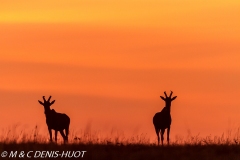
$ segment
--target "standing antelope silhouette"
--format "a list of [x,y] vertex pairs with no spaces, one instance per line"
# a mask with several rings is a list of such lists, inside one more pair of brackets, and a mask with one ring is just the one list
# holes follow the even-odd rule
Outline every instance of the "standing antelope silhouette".
[[[46,121],[48,128],[48,129],[50,136],[50,140],[52,143],[52,129],[55,130],[55,140],[57,143],[57,134],[59,130],[64,140],[64,143],[68,141],[68,135],[69,131],[70,119],[66,114],[61,113],[57,113],[54,109],[50,109],[50,107],[53,103],[54,105],[55,100],[54,100],[51,102],[50,103],[51,95],[46,102],[45,97],[44,95],[43,98],[44,102],[41,102],[39,99],[38,101],[40,104],[44,106],[44,112],[46,117]],[[64,132],[64,128],[65,130],[65,135]]]
[[161,141],[163,146],[164,134],[166,128],[167,130],[167,140],[169,145],[169,136],[170,132],[171,118],[170,109],[171,111],[171,102],[177,98],[177,96],[171,98],[173,92],[171,91],[169,98],[166,93],[167,92],[164,92],[165,96],[165,98],[161,96],[159,97],[165,101],[165,106],[162,110],[161,112],[157,112],[154,116],[153,118],[153,122],[157,136],[158,142],[158,146],[160,142],[159,131],[161,134]]

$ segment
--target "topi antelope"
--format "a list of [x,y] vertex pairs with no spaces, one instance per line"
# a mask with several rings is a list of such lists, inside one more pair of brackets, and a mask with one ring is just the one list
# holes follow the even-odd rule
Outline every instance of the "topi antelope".
[[[69,131],[70,119],[66,114],[58,113],[53,109],[50,109],[50,107],[53,103],[54,105],[55,100],[54,100],[51,102],[50,103],[51,95],[46,102],[45,97],[44,95],[43,98],[44,102],[38,100],[39,103],[44,106],[45,113],[47,126],[48,126],[48,130],[50,135],[50,140],[52,143],[52,129],[55,130],[55,140],[57,143],[57,134],[59,130],[64,140],[64,143],[68,141],[68,135]],[[64,134],[64,128],[66,134]]]
[[170,112],[171,108],[171,102],[177,98],[177,96],[171,98],[173,92],[171,91],[169,98],[166,93],[167,92],[164,92],[165,96],[165,98],[161,96],[159,97],[165,101],[165,106],[162,110],[161,112],[157,112],[154,116],[153,118],[153,122],[157,136],[158,140],[158,146],[160,142],[159,131],[161,134],[161,141],[163,146],[164,134],[166,128],[167,130],[167,140],[169,145],[169,136],[170,132],[171,118]]

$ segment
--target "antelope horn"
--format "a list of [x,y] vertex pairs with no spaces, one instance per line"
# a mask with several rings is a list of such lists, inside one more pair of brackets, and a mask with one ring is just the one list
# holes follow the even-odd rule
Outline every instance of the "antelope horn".
[[49,102],[51,98],[51,95],[48,99]]
[[164,93],[166,98],[167,97],[168,97],[166,93],[166,91]]
[[46,101],[45,96],[43,96],[43,99],[45,103]]
[[173,92],[171,90],[170,97],[171,98]]

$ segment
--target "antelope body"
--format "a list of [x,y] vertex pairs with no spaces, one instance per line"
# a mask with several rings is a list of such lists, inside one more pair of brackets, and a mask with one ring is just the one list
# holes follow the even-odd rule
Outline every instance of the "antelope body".
[[[46,118],[46,122],[47,124],[50,137],[50,141],[52,141],[52,129],[55,130],[55,141],[57,141],[57,136],[58,130],[62,136],[64,140],[64,142],[67,142],[68,140],[69,128],[70,122],[70,118],[65,114],[61,113],[57,113],[54,109],[50,109],[50,106],[56,101],[54,100],[51,102],[50,103],[51,95],[46,102],[45,97],[44,95],[43,98],[44,102],[41,102],[39,99],[39,103],[44,106],[44,111]],[[64,135],[64,131],[65,129],[65,133]]]
[[161,112],[157,112],[154,116],[153,118],[153,122],[157,136],[158,142],[158,146],[160,142],[159,132],[161,135],[161,141],[163,146],[164,134],[166,128],[167,130],[167,140],[169,145],[169,138],[171,122],[172,121],[170,112],[171,110],[171,102],[178,97],[176,96],[172,98],[171,97],[173,92],[171,91],[169,98],[166,93],[164,91],[165,97],[160,96],[160,98],[164,100],[165,102],[165,106],[162,110]]

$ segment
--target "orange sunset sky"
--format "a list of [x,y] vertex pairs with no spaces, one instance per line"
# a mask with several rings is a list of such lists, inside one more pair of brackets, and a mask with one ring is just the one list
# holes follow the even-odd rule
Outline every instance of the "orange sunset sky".
[[234,130],[240,127],[240,24],[240,0],[219,1],[209,0],[81,0],[20,0],[0,0],[0,107],[0,128],[5,128],[14,124],[19,124],[28,128],[38,124],[42,130],[46,130],[44,110],[37,100],[42,100],[43,95],[47,96],[51,95],[56,101],[52,107],[58,112],[63,112],[69,115],[71,119],[71,129],[80,130],[91,124],[91,130],[99,130],[105,133],[114,128],[127,134],[137,134],[146,133],[151,137],[156,138],[152,122],[153,115],[164,107],[164,102],[159,97],[165,91],[173,90],[173,95],[179,96],[172,104],[172,120],[171,137],[178,135],[186,136],[189,130],[195,135],[220,135],[230,129]]

